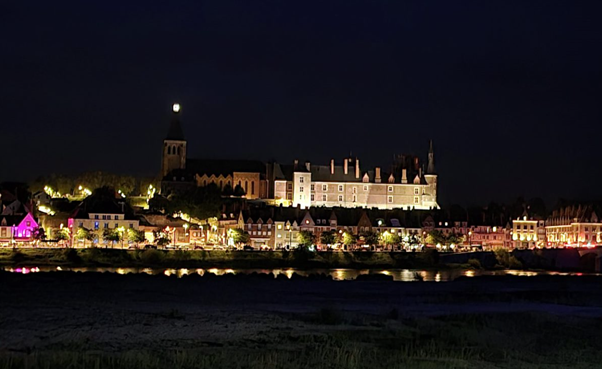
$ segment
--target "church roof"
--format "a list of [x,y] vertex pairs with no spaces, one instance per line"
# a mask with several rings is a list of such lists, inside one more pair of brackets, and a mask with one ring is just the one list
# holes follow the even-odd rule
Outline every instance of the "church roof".
[[201,175],[205,174],[210,175],[221,175],[225,176],[230,175],[235,172],[255,173],[266,174],[266,166],[263,162],[255,160],[238,160],[216,159],[188,159],[186,163],[186,170],[193,173]]

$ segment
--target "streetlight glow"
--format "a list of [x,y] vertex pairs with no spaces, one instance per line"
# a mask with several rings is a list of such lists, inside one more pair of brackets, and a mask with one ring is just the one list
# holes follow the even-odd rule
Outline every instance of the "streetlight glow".
[[178,113],[179,112],[181,108],[180,104],[176,103],[174,103],[172,107],[172,109],[174,113]]

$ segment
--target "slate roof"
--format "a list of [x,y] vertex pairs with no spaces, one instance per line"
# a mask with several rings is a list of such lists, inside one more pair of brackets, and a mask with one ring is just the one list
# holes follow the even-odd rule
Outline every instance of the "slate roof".
[[188,159],[186,163],[186,170],[192,173],[201,175],[206,174],[210,176],[213,174],[217,176],[221,175],[225,176],[230,175],[234,172],[259,173],[264,176],[266,172],[266,164],[260,161],[254,160],[239,160],[217,159]]

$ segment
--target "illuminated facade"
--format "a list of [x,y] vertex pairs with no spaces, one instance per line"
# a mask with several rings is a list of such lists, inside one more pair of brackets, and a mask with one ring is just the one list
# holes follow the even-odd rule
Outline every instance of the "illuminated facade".
[[434,167],[433,149],[431,144],[428,156],[428,166],[426,172],[421,168],[418,157],[410,156],[398,156],[390,172],[383,172],[379,166],[369,171],[361,171],[360,162],[358,158],[345,158],[342,165],[336,166],[333,158],[329,166],[312,165],[308,162],[301,166],[296,160],[291,169],[281,165],[275,169],[274,190],[274,200],[304,208],[315,207],[356,207],[386,209],[411,209],[426,210],[440,207],[437,202],[437,178]]
[[596,213],[591,207],[576,206],[570,206],[553,212],[546,222],[546,227],[547,245],[551,247],[592,247],[602,243],[602,225]]
[[0,243],[5,244],[11,242],[31,242],[34,238],[34,233],[38,226],[38,224],[30,213],[18,215],[0,215]]
[[542,220],[529,219],[526,215],[522,217],[512,221],[512,240],[514,248],[523,249],[528,249],[541,248],[545,246],[546,230],[544,221]]

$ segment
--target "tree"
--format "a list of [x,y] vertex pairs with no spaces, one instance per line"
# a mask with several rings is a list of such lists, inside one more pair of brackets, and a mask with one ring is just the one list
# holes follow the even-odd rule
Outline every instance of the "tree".
[[171,239],[167,233],[162,231],[155,231],[154,233],[153,231],[154,239],[155,243],[159,246],[163,247],[170,244],[171,240]]
[[316,237],[311,231],[305,230],[300,230],[297,237],[299,245],[303,247],[309,247],[315,244],[316,238]]
[[144,232],[142,231],[131,228],[128,228],[126,234],[127,240],[134,243],[138,244],[141,242],[145,242],[146,240]]
[[235,244],[247,244],[250,240],[250,236],[247,232],[242,229],[238,228],[233,228],[235,229],[231,229],[227,232],[232,239]]
[[234,189],[234,196],[243,197],[246,193],[242,187],[243,186],[237,185],[236,185]]
[[429,232],[426,238],[425,242],[426,244],[437,245],[437,244],[444,245],[446,244],[446,237],[441,230],[434,230]]
[[401,242],[401,238],[398,234],[394,233],[390,233],[389,231],[385,231],[381,236],[381,241],[383,245],[396,245],[400,243]]
[[332,245],[336,243],[337,236],[335,231],[330,230],[328,231],[323,231],[320,236],[320,243],[326,245]]
[[44,228],[40,227],[37,227],[37,228],[33,230],[33,238],[38,241],[47,239],[46,238],[46,236]]
[[60,228],[56,234],[56,239],[59,241],[65,241],[70,240],[71,236],[69,229],[65,227],[61,228]]
[[362,238],[363,238],[366,245],[370,245],[371,246],[378,244],[379,238],[379,236],[377,232],[373,231],[367,231],[362,234]]
[[92,242],[97,238],[96,234],[89,230],[89,229],[82,227],[78,227],[77,232],[76,230],[75,238],[84,242],[84,248],[85,246],[85,242],[88,241]]
[[348,232],[344,232],[342,236],[342,241],[344,245],[348,246],[353,245],[357,243],[357,236],[353,234]]
[[117,229],[113,229],[107,228],[103,230],[103,240],[105,241],[109,241],[112,243],[119,242],[122,238],[120,233]]

